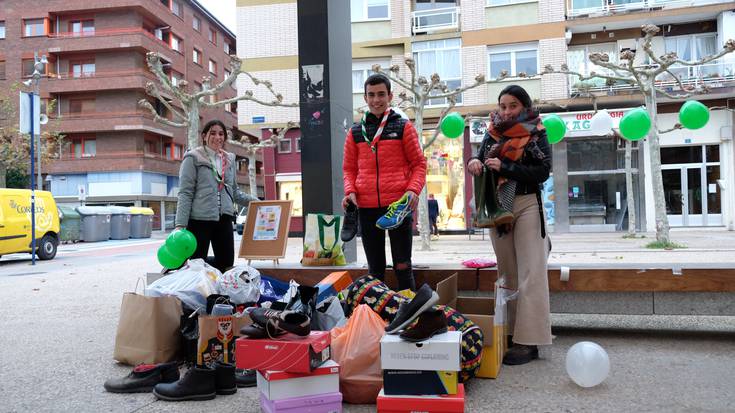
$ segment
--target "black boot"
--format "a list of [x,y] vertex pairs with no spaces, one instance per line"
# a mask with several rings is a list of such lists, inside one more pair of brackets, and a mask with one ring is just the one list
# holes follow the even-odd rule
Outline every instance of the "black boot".
[[237,393],[237,387],[235,371],[235,367],[234,365],[217,362],[215,366],[216,376],[215,386],[217,395],[229,395]]
[[539,357],[538,347],[534,345],[530,345],[514,344],[506,353],[503,359],[503,364],[508,365],[519,365],[526,364]]
[[487,169],[484,165],[482,172],[479,176],[474,176],[474,189],[475,209],[476,213],[474,219],[474,226],[477,228],[488,228],[492,226],[492,222],[488,215],[485,198],[486,196],[487,179],[488,173]]
[[256,370],[246,369],[236,369],[235,374],[235,378],[237,387],[252,387],[257,385],[257,379]]
[[487,205],[488,215],[491,222],[491,226],[496,227],[508,224],[512,224],[514,217],[513,213],[504,209],[500,204],[498,199],[496,174],[494,171],[487,169],[488,179],[485,195],[485,201]]
[[312,318],[312,314],[316,307],[318,295],[318,288],[301,285],[299,285],[297,294],[289,303],[286,308],[286,310],[293,310],[304,314],[311,318]]
[[159,399],[169,401],[204,400],[214,399],[216,396],[216,371],[211,368],[192,366],[179,381],[172,383],[160,383],[155,386],[152,393]]
[[140,365],[134,368],[128,376],[118,379],[109,379],[104,384],[106,391],[116,393],[137,393],[141,392],[146,393],[151,391],[156,384],[161,383],[169,383],[179,380],[179,374],[178,365],[175,361],[170,363],[162,363],[154,365]]

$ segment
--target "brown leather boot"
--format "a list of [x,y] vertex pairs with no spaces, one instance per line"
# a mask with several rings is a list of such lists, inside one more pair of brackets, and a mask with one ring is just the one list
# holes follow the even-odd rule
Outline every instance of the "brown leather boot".
[[417,322],[414,326],[403,331],[400,335],[401,339],[412,342],[419,342],[427,340],[435,335],[447,332],[447,321],[443,311],[438,309],[430,309],[420,314]]

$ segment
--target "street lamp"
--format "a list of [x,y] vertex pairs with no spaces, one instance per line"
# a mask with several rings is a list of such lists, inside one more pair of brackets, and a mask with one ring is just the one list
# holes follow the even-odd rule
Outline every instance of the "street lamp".
[[[27,87],[32,87],[33,94],[40,95],[40,90],[39,83],[48,62],[47,55],[42,55],[40,60],[36,51],[34,54],[34,70],[30,78],[22,83]],[[38,129],[31,138],[35,143],[35,133],[37,133],[39,137],[38,142],[38,146],[36,150],[38,168],[36,181],[40,187],[41,191],[43,188],[43,183],[41,175],[41,151],[40,128]],[[34,187],[33,177],[31,176],[32,184],[32,189],[36,189]],[[35,171],[31,171],[32,176]]]

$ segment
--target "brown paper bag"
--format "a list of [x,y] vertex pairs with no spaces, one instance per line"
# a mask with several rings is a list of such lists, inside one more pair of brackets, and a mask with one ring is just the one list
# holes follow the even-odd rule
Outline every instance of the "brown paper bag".
[[115,343],[113,358],[119,362],[131,365],[168,362],[176,357],[180,346],[180,320],[182,313],[182,308],[180,300],[173,296],[151,297],[140,295],[134,292],[126,292],[123,296]]
[[229,364],[235,364],[235,341],[239,336],[239,332],[242,327],[251,324],[251,320],[248,315],[236,316],[231,315],[223,316],[214,316],[208,315],[198,317],[199,336],[197,347],[197,365],[202,366],[214,367],[216,361]]

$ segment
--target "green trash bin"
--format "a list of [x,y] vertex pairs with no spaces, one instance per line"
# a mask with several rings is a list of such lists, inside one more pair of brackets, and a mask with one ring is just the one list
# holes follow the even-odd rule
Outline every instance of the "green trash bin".
[[72,207],[61,205],[58,206],[60,221],[60,232],[59,236],[61,242],[77,242],[81,240],[81,217]]

